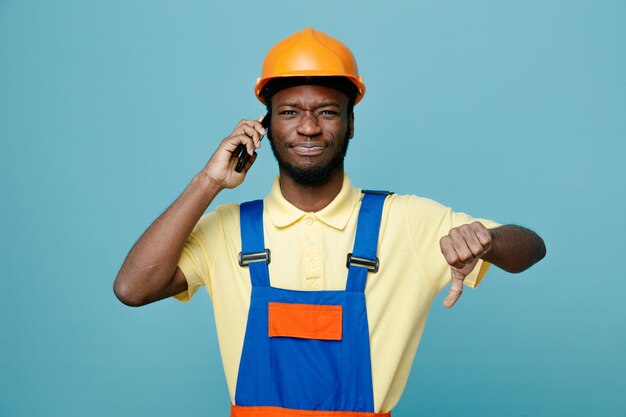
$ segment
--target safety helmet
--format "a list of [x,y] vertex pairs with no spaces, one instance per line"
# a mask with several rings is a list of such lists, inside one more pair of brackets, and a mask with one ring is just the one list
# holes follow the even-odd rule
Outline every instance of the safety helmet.
[[307,27],[303,31],[295,33],[274,45],[268,53],[263,64],[261,77],[257,79],[255,90],[256,96],[263,104],[267,104],[263,90],[267,83],[273,79],[284,77],[338,77],[344,77],[350,80],[356,88],[355,104],[361,100],[365,92],[365,85],[363,81],[363,77],[359,76],[356,61],[350,50],[340,41],[322,32]]

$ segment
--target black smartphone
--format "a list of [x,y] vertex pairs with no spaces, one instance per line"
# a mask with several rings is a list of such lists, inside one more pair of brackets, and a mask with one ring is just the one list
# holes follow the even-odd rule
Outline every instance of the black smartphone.
[[[239,144],[234,153],[237,157],[237,163],[235,169],[236,172],[240,173],[248,161],[250,157],[244,144]],[[262,127],[267,131],[269,127],[270,117],[269,118],[269,111],[264,117],[261,122]],[[260,139],[264,138],[262,135]]]

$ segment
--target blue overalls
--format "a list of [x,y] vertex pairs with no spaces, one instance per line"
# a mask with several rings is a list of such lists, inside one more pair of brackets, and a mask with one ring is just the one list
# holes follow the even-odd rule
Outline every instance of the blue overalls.
[[271,287],[268,266],[270,251],[264,246],[263,221],[263,201],[259,200],[243,203],[240,209],[242,251],[239,255],[239,264],[249,268],[252,286],[251,301],[236,388],[235,404],[231,406],[231,417],[346,416],[360,417],[382,416],[374,413],[368,322],[364,293],[368,272],[378,271],[377,245],[383,205],[388,192],[364,192],[359,215],[353,252],[347,256],[348,275],[345,291],[296,291]]

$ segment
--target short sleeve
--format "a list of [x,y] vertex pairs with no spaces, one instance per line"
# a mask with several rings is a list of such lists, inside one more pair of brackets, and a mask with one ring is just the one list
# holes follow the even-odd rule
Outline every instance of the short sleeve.
[[[420,197],[410,196],[407,202],[407,217],[412,241],[418,261],[421,265],[425,273],[434,283],[439,291],[451,281],[450,267],[447,263],[440,249],[439,242],[442,237],[448,234],[452,228],[478,221],[489,229],[498,228],[500,224],[491,220],[480,218],[475,218],[463,212],[457,212],[432,200]],[[490,266],[489,262],[479,260],[475,268],[464,280],[464,284],[473,288],[477,286],[485,275]]]
[[210,278],[214,263],[214,255],[217,247],[220,243],[222,239],[223,233],[219,216],[217,212],[212,212],[203,216],[194,228],[191,234],[186,241],[177,265],[183,273],[187,281],[188,289],[178,294],[174,295],[174,298],[183,302],[188,302],[192,298],[194,293],[204,284],[211,295]]

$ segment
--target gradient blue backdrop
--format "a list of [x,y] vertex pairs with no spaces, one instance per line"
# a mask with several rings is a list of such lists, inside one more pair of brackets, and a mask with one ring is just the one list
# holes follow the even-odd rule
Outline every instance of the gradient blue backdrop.
[[[266,51],[278,40],[309,25],[342,39],[355,54],[369,90],[356,109],[356,136],[348,153],[347,170],[356,185],[424,195],[464,212],[533,228],[545,238],[549,254],[543,262],[517,277],[494,268],[479,290],[467,291],[453,311],[443,309],[440,296],[433,308],[408,385],[394,416],[626,416],[626,315],[623,307],[626,218],[625,156],[626,122],[626,2],[622,0],[590,1],[412,1],[383,3],[371,1],[264,2],[166,1],[0,1],[0,207],[2,287],[0,294],[0,417],[65,416],[226,416],[229,406],[209,297],[201,290],[189,305],[168,300],[138,309],[123,306],[113,297],[112,282],[127,252],[139,235],[177,196],[240,118],[255,118],[264,111],[251,92]],[[247,200],[265,194],[278,170],[266,145],[250,178],[238,189],[222,193],[216,203]]]

